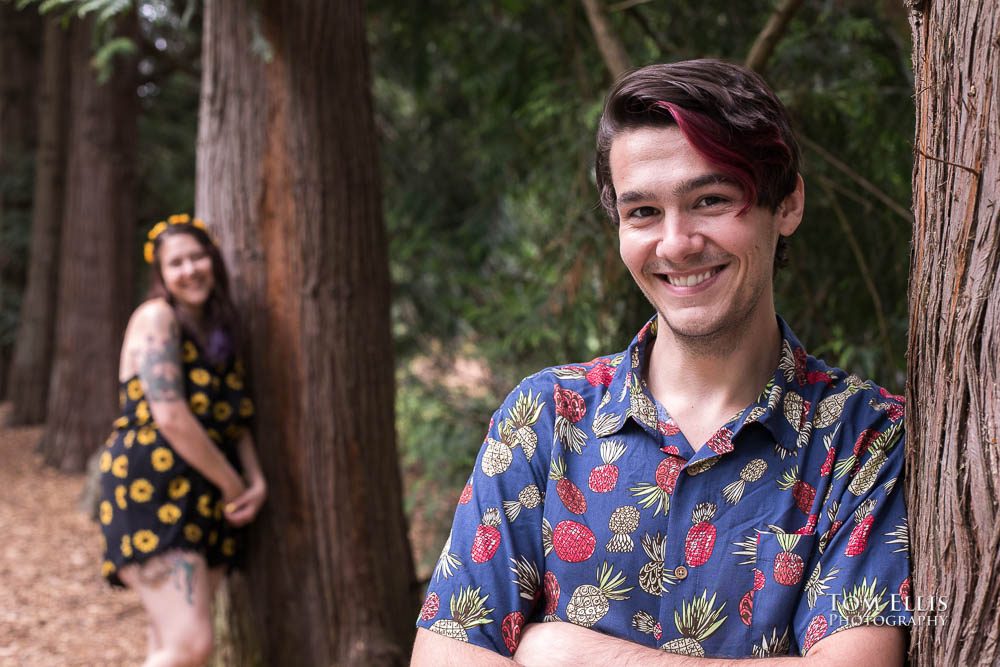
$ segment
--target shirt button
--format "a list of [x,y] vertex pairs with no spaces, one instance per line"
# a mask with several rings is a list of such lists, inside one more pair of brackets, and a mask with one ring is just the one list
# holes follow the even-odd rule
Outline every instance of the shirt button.
[[682,580],[686,579],[688,572],[687,568],[682,565],[674,568],[674,575],[677,579]]

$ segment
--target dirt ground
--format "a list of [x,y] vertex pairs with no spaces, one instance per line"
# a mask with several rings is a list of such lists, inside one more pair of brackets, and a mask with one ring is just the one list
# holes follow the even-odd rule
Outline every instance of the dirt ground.
[[[139,665],[145,654],[145,620],[137,596],[130,591],[112,591],[100,577],[100,529],[77,508],[85,476],[63,474],[42,467],[33,450],[41,432],[38,428],[0,429],[0,666],[35,667]],[[5,421],[6,406],[0,408],[0,424]]]

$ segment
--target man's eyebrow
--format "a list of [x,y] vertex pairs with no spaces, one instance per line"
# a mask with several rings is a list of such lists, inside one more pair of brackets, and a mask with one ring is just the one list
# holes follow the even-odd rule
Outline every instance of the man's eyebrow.
[[736,181],[730,176],[720,173],[709,173],[680,183],[675,186],[672,191],[673,195],[679,197],[705,186],[719,184],[738,185]]
[[655,199],[655,196],[650,193],[641,191],[628,191],[618,195],[615,201],[619,204],[630,204],[639,201],[643,201]]

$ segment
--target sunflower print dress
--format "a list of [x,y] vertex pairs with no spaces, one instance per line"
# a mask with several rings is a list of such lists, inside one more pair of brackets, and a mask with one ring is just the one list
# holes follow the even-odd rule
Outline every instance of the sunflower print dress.
[[[98,514],[104,540],[103,576],[114,586],[124,586],[117,573],[125,565],[143,561],[171,550],[195,551],[204,555],[209,567],[225,566],[229,570],[235,563],[238,550],[238,531],[223,518],[223,500],[218,488],[186,462],[160,433],[154,421],[139,378],[134,376],[120,385],[122,416],[117,419],[99,460],[101,475],[101,495]],[[237,444],[255,410],[244,389],[245,375],[242,362],[234,358],[223,364],[210,364],[192,337],[184,333],[181,340],[185,392],[192,412],[232,465],[240,472]]]

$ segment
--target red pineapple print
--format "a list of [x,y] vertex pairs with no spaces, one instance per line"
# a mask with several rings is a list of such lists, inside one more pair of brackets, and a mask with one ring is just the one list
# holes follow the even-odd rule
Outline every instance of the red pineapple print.
[[777,583],[788,586],[795,586],[801,581],[804,568],[803,560],[800,555],[794,553],[793,550],[802,536],[793,534],[779,534],[775,536],[783,550],[774,557],[774,578]]
[[803,652],[808,652],[814,644],[825,636],[828,628],[828,623],[825,617],[821,615],[813,618],[808,627],[802,646]]
[[615,464],[625,451],[624,443],[612,440],[603,442],[600,448],[603,464],[594,468],[591,472],[589,478],[589,488],[596,493],[605,493],[614,490],[619,476],[619,469]]
[[722,454],[733,450],[732,441],[733,433],[728,427],[722,427],[709,439],[706,445],[713,453]]
[[580,394],[570,389],[563,389],[560,385],[556,384],[554,388],[554,398],[557,415],[574,424],[580,421],[586,413],[586,405],[584,400]]
[[459,504],[467,504],[471,500],[473,487],[471,481],[466,484],[461,493],[459,500]]
[[911,610],[910,603],[911,581],[909,576],[902,581],[898,590],[898,595],[903,602],[906,609]]
[[[680,433],[680,429],[672,419],[668,419],[667,421],[658,421],[657,428],[660,433],[666,436],[673,436]],[[676,447],[673,447],[674,451],[669,453],[677,453]],[[667,448],[660,448],[665,450]]]
[[884,398],[886,398],[905,404],[905,397],[901,395],[897,395],[893,394],[885,388],[880,388],[880,395]]
[[575,514],[583,514],[587,508],[586,498],[583,493],[573,482],[566,478],[566,468],[564,459],[560,456],[554,456],[550,465],[550,479],[556,481],[556,488],[557,494],[569,511]]
[[656,470],[655,475],[656,485],[668,495],[672,495],[683,464],[683,460],[677,457],[669,456],[661,461]]
[[859,506],[854,513],[855,525],[849,537],[847,545],[844,552],[845,556],[852,557],[860,555],[866,549],[869,536],[871,532],[874,519],[872,512],[876,503],[875,498],[870,498]]
[[809,371],[807,374],[807,383],[811,385],[822,382],[830,385],[834,384],[834,380],[831,375],[823,371]]
[[882,433],[874,429],[865,429],[859,435],[853,447],[852,454],[836,463],[835,468],[835,475],[838,479],[849,472],[854,476],[860,468],[860,460],[867,452],[870,446]]
[[752,624],[753,604],[754,594],[765,586],[766,579],[762,571],[756,568],[753,568],[754,581],[753,588],[749,591],[741,598],[738,609],[741,620],[748,626]]
[[586,412],[586,405],[582,395],[570,389],[565,389],[556,383],[554,390],[554,400],[556,408],[555,433],[559,440],[575,453],[579,454],[587,441],[587,437],[584,431],[576,425],[584,416]]
[[515,652],[519,644],[520,636],[525,620],[523,614],[519,611],[513,611],[504,618],[501,624],[501,632],[504,643],[512,655]]
[[555,620],[555,615],[558,605],[560,594],[560,586],[555,574],[551,571],[546,571],[544,577],[545,621]]
[[693,525],[688,531],[685,543],[685,559],[689,567],[695,567],[703,565],[709,560],[713,551],[717,532],[715,526],[710,523],[716,514],[717,508],[716,504],[707,502],[696,505],[692,513],[692,519]]
[[808,384],[808,375],[806,370],[807,364],[807,356],[805,350],[800,347],[796,347],[793,351],[795,366],[795,374],[796,382],[801,386]]
[[477,563],[484,563],[493,558],[501,542],[501,534],[498,528],[500,524],[500,514],[498,508],[488,508],[484,513],[481,525],[477,528],[471,549],[472,560]]
[[836,452],[835,448],[831,446],[827,442],[827,455],[820,469],[820,476],[827,476],[831,474],[834,465]]
[[897,422],[904,418],[905,411],[902,406],[895,403],[888,403],[886,406],[886,413],[891,422]]
[[440,600],[438,594],[431,592],[426,598],[420,610],[420,620],[427,621],[433,619],[437,614],[440,608]]
[[796,465],[785,471],[777,482],[779,487],[783,490],[791,490],[793,498],[799,510],[808,515],[810,514],[816,494],[816,489],[806,482],[798,478],[798,466]]
[[812,535],[818,523],[818,514],[810,514],[807,519],[807,523],[795,531],[795,534],[802,535]]
[[593,533],[586,525],[570,520],[565,520],[558,523],[553,532],[552,539],[553,546],[557,556],[567,562],[581,562],[587,560],[594,552],[596,545],[596,539]]
[[593,386],[603,385],[608,386],[610,385],[614,375],[614,369],[602,361],[598,361],[586,374],[587,381]]

